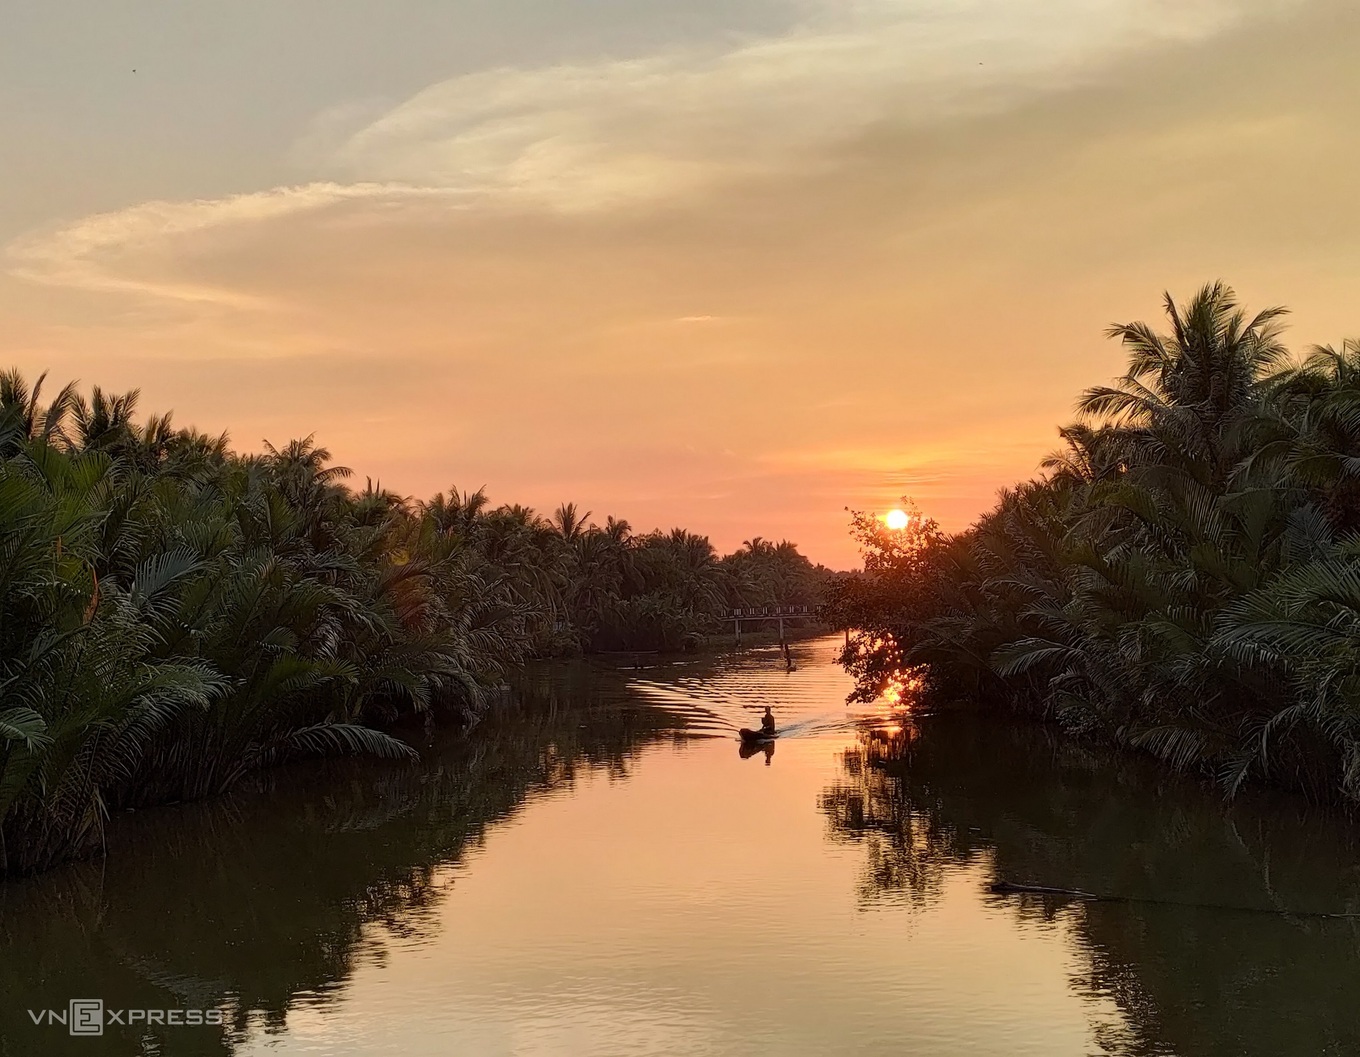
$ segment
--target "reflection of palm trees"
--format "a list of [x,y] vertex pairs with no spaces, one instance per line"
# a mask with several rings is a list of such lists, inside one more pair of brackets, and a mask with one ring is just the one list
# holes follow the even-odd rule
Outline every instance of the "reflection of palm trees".
[[[229,800],[211,800],[168,815],[150,811],[121,820],[117,838],[124,854],[45,876],[41,884],[0,886],[0,991],[9,999],[0,1010],[0,1039],[18,1052],[62,1052],[60,1041],[25,1047],[24,1009],[48,1006],[56,977],[31,972],[36,960],[47,959],[62,980],[148,1008],[227,1005],[237,1017],[228,1035],[242,1038],[253,1020],[282,1026],[301,995],[336,995],[363,954],[391,937],[417,937],[439,928],[437,908],[447,890],[448,868],[535,793],[566,788],[594,769],[625,779],[637,748],[666,734],[665,714],[630,702],[620,676],[581,666],[526,672],[515,695],[481,722],[475,740],[439,733],[419,767],[391,769],[335,761],[270,773]],[[231,1048],[212,1032],[178,1032],[174,1051],[221,1053]]]
[[[843,774],[821,797],[831,839],[862,844],[867,856],[860,898],[871,901],[893,891],[928,906],[952,871],[964,863],[987,864],[993,876],[1051,886],[1207,906],[1130,903],[1073,904],[1060,897],[1029,896],[1006,904],[1014,914],[1050,919],[1063,908],[1091,965],[1090,989],[1118,1001],[1135,1033],[1118,1051],[1148,1056],[1170,1052],[1214,1055],[1351,1052],[1360,1042],[1349,979],[1360,948],[1348,922],[1292,917],[1288,912],[1360,910],[1360,882],[1351,868],[1357,840],[1343,822],[1297,816],[1298,804],[1243,804],[1230,816],[1195,783],[1170,781],[1142,761],[1089,754],[1041,728],[967,715],[939,715],[912,722],[898,735],[867,733],[843,760]],[[1215,908],[1226,905],[1278,909],[1280,913],[1242,914]]]

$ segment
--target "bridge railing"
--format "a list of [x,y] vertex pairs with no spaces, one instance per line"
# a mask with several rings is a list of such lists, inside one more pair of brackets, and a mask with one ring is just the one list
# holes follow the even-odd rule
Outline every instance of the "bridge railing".
[[814,608],[806,605],[794,605],[792,606],[775,606],[732,608],[729,613],[729,619],[742,619],[766,617],[810,617],[815,615]]

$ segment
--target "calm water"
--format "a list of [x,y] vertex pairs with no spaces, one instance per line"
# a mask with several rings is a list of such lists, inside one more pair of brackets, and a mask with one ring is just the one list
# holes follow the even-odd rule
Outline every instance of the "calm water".
[[[0,888],[0,1054],[477,1055],[834,1054],[991,1055],[1307,1055],[1360,1053],[1360,920],[1305,916],[1305,912],[1360,911],[1360,858],[1350,829],[1268,799],[1225,810],[1197,787],[1053,743],[1044,732],[940,715],[907,722],[882,710],[847,711],[845,676],[831,664],[834,641],[800,645],[797,671],[785,672],[773,651],[620,673],[580,665],[528,675],[517,702],[485,723],[473,739],[427,744],[421,767],[320,764],[286,770],[228,800],[119,818],[114,856]],[[27,1012],[98,996],[112,1009],[224,1009],[227,1027],[111,1029],[101,1038],[71,1038],[62,1026],[33,1026]],[[769,703],[789,734],[772,754],[742,759],[732,734]],[[1060,898],[991,896],[986,885],[1000,878],[1131,898],[1082,905]]]

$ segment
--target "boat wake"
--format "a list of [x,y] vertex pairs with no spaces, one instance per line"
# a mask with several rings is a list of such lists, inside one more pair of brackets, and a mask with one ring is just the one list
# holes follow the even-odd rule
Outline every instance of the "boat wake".
[[[695,737],[735,738],[741,728],[756,729],[767,705],[774,715],[780,739],[812,737],[852,731],[883,718],[878,714],[849,709],[845,703],[853,681],[834,661],[839,642],[835,637],[799,643],[793,650],[800,663],[787,670],[778,647],[751,650],[715,661],[697,662],[691,670],[676,675],[674,668],[665,681],[640,677],[630,679],[630,688],[648,702],[680,719],[685,733]],[[784,678],[771,679],[771,668]]]

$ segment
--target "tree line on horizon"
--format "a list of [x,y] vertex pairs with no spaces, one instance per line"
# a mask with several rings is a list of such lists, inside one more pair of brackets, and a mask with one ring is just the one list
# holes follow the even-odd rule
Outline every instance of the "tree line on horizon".
[[295,757],[355,753],[404,760],[414,750],[387,731],[404,722],[469,722],[482,712],[510,669],[533,658],[613,650],[681,650],[720,630],[729,607],[818,603],[831,575],[788,543],[755,538],[721,558],[707,538],[681,529],[640,534],[613,517],[598,527],[571,502],[546,518],[519,504],[492,506],[484,491],[443,493],[417,503],[375,486],[346,488],[349,473],[308,437],[254,456],[232,452],[226,439],[175,427],[169,414],[136,418],[137,393],[79,392],[73,382],[44,405],[40,389],[13,370],[0,374],[0,875],[28,872],[100,850],[109,811],[197,799],[225,791],[251,772]]
[[1079,421],[1059,430],[1064,447],[1044,462],[1042,476],[1002,491],[996,506],[965,531],[949,535],[918,514],[896,533],[871,515],[855,514],[852,528],[865,554],[865,572],[838,586],[830,610],[854,631],[842,653],[860,699],[904,693],[938,703],[965,701],[1051,720],[1073,735],[1149,752],[1176,769],[1213,776],[1230,796],[1251,780],[1290,786],[1321,800],[1360,804],[1360,342],[1292,355],[1280,339],[1281,308],[1248,316],[1228,286],[1215,282],[1181,306],[1166,296],[1167,333],[1140,322],[1110,328],[1128,353],[1128,370],[1115,384],[1088,389],[1079,400]]

